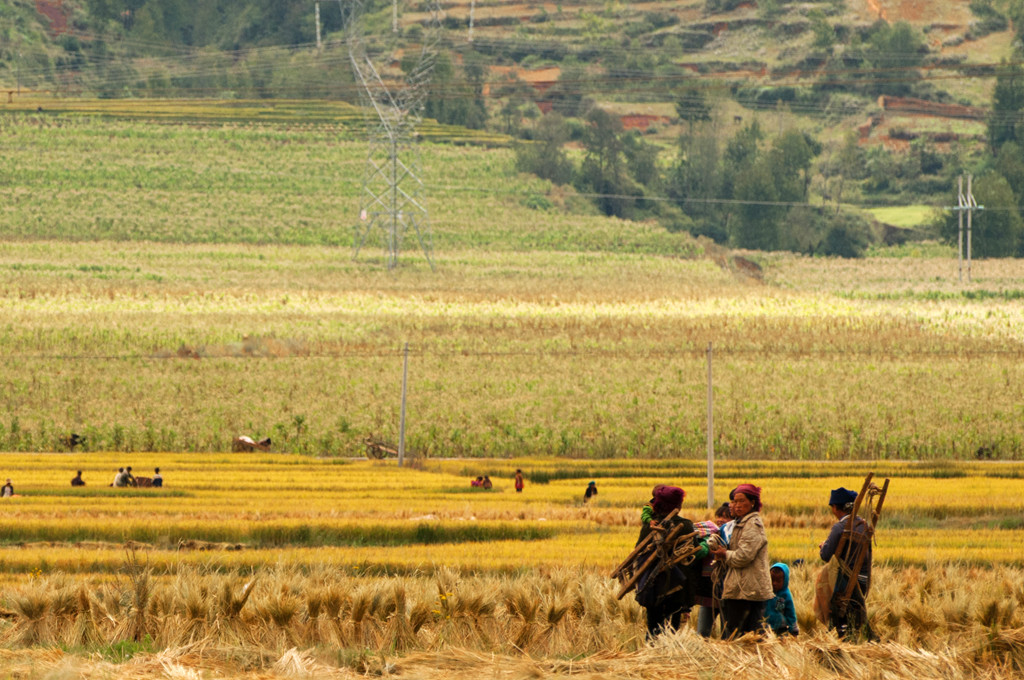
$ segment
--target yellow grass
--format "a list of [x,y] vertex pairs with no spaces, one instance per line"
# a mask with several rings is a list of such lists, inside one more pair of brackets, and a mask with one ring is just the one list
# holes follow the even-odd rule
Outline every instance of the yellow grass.
[[[88,454],[7,454],[3,461],[21,496],[0,501],[0,575],[0,671],[36,679],[91,673],[140,678],[158,667],[173,677],[205,674],[267,678],[307,672],[317,677],[351,677],[368,671],[437,679],[490,671],[492,654],[504,668],[532,668],[535,678],[569,672],[558,659],[574,659],[585,676],[653,673],[670,659],[674,673],[730,673],[731,664],[746,663],[749,678],[775,678],[782,667],[802,669],[798,678],[867,677],[868,668],[923,678],[1003,678],[1023,668],[1024,588],[1020,588],[1024,527],[1009,520],[1021,517],[1020,476],[1024,467],[1013,463],[879,463],[876,472],[893,480],[875,547],[875,584],[868,601],[872,624],[886,644],[866,647],[840,643],[812,619],[809,600],[819,544],[832,522],[824,510],[828,489],[841,485],[857,489],[869,465],[847,462],[722,462],[714,491],[719,499],[741,480],[762,485],[771,559],[796,563],[791,584],[804,634],[799,640],[725,645],[699,639],[690,627],[649,647],[644,644],[642,611],[631,598],[614,600],[617,584],[606,575],[631,550],[637,536],[639,511],[655,482],[679,483],[689,491],[683,513],[698,520],[709,516],[699,463],[682,461],[518,459],[500,460],[410,460],[416,467],[398,468],[393,461],[337,460],[274,454]],[[141,473],[159,464],[167,482],[164,490],[118,489],[103,486],[115,466],[129,463]],[[491,475],[494,491],[470,491],[472,473]],[[598,498],[584,506],[581,491],[591,478],[598,483]],[[523,494],[511,489],[511,473],[519,467],[527,474]],[[67,483],[75,469],[82,469],[89,486],[73,491]]]

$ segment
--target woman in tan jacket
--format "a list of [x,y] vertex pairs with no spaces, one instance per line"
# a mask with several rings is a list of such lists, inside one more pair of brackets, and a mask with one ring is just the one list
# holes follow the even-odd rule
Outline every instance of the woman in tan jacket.
[[730,493],[730,508],[736,523],[727,549],[722,547],[712,551],[712,555],[726,566],[727,570],[723,585],[722,606],[724,625],[722,637],[727,639],[762,630],[764,602],[773,597],[768,554],[768,540],[759,512],[761,508],[761,489],[751,484],[742,484]]

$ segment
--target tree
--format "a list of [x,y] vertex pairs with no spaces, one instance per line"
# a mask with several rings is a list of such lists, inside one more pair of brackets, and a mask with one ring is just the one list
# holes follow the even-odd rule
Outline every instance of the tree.
[[687,87],[676,96],[675,108],[680,119],[687,121],[689,128],[689,133],[692,137],[694,122],[711,121],[711,108],[703,91],[696,87]]
[[[448,53],[441,53],[436,58],[429,95],[425,103],[424,116],[445,124],[460,125],[476,129],[482,128],[486,122],[486,109],[483,103],[482,91],[483,85],[478,68],[474,68],[475,82],[468,79],[460,81],[455,67]],[[414,67],[414,58],[410,56],[401,63],[406,73]]]
[[540,119],[534,133],[535,141],[516,144],[514,148],[516,156],[517,169],[522,172],[528,172],[558,184],[567,184],[572,180],[573,167],[565,152],[563,146],[569,138],[569,133],[563,117],[556,113],[550,113]]
[[926,49],[923,38],[906,22],[899,22],[891,26],[883,20],[879,20],[874,27],[868,42],[870,48],[867,56],[874,71],[875,91],[880,94],[899,96],[909,95],[913,89],[912,84],[918,80],[920,75],[917,69],[921,66]]
[[779,221],[786,208],[773,204],[779,201],[778,191],[770,163],[762,157],[738,173],[735,180],[735,199],[740,202],[736,212],[737,219],[730,235],[734,244],[738,247],[761,250],[776,250],[779,246]]
[[827,20],[824,13],[820,9],[815,9],[808,13],[808,18],[811,23],[811,29],[814,36],[813,47],[831,52],[832,47],[836,44],[836,36],[835,29]]
[[622,126],[619,118],[595,106],[586,116],[587,125],[583,134],[583,143],[585,147],[585,155],[577,182],[581,190],[594,193],[596,204],[603,213],[610,216],[627,217],[631,214],[636,199],[642,192],[626,171],[624,156],[625,147],[621,138]]
[[768,155],[768,161],[775,179],[779,201],[798,202],[806,200],[810,177],[811,160],[822,149],[816,141],[813,148],[805,134],[796,130],[789,130],[774,141],[772,149]]
[[551,104],[552,110],[565,116],[576,116],[584,114],[592,106],[589,98],[584,97],[588,87],[587,81],[588,77],[585,67],[574,60],[567,60],[563,64],[558,80],[545,92],[545,100]]
[[994,153],[998,153],[1001,146],[1006,142],[1013,141],[1024,143],[1024,69],[1018,64],[1004,64],[997,68],[996,84],[993,95],[992,109],[988,123],[988,133],[989,141]]
[[728,196],[733,194],[734,180],[737,174],[756,160],[760,152],[759,145],[763,134],[756,119],[740,130],[728,143],[724,152],[723,165],[723,194]]
[[721,204],[716,200],[722,197],[722,178],[721,155],[715,134],[697,136],[680,136],[677,160],[671,171],[668,190],[670,195],[681,209],[694,220],[694,233],[708,236],[719,242],[725,241],[728,236],[723,227]]
[[536,117],[539,113],[533,100],[534,90],[529,84],[515,76],[511,82],[507,83],[496,89],[496,95],[504,100],[497,114],[506,134],[518,136],[522,132],[524,118]]
[[1006,179],[1010,187],[1013,188],[1019,210],[1024,214],[1024,150],[1015,142],[1006,142],[1000,149],[993,168]]
[[634,130],[621,136],[622,147],[626,162],[628,172],[637,182],[646,187],[655,188],[659,183],[660,178],[657,160],[659,152],[659,146],[647,143],[638,131]]

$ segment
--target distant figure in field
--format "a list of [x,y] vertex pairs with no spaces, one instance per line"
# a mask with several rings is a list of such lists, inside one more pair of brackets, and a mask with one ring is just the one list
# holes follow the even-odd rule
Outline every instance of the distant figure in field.
[[256,450],[269,451],[271,446],[271,439],[267,437],[257,441],[246,435],[242,435],[235,438],[232,443],[232,452],[251,452]]
[[584,503],[588,502],[592,497],[598,495],[598,490],[596,486],[596,481],[591,480],[586,488],[584,495]]
[[76,476],[72,478],[71,482],[71,486],[75,487],[82,486],[86,484],[82,478],[82,471],[78,469]]
[[160,488],[163,484],[163,479],[159,467],[157,467],[152,478],[152,486]]
[[483,489],[488,490],[492,489],[493,485],[492,481],[490,479],[486,474],[483,478],[481,485]]
[[85,444],[85,438],[76,433],[72,433],[69,435],[61,438],[61,443],[70,450],[73,450],[77,447]]
[[0,497],[8,498],[14,496],[14,491],[11,479],[8,478],[5,485],[0,489]]
[[471,487],[478,488],[483,486],[483,476],[479,476],[471,481]]
[[125,467],[125,486],[136,486],[137,484],[134,476],[132,473],[132,466]]
[[118,471],[115,475],[113,480],[110,486],[115,487],[123,487],[127,485],[125,473],[125,469],[123,467],[119,467]]
[[524,478],[521,469],[517,469],[515,476],[515,488],[517,493],[522,493],[524,486]]

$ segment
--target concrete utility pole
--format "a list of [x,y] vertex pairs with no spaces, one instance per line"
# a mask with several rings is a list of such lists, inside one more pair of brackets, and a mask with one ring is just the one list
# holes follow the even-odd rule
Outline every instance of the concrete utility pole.
[[320,3],[315,1],[315,15],[316,37],[316,46],[319,53],[322,49],[321,31],[320,8]]
[[398,462],[398,466],[402,467],[404,463],[405,447],[406,413],[408,367],[409,345],[405,342],[403,352],[403,368],[401,394],[400,428],[399,437]]
[[972,192],[972,175],[967,176],[967,195],[963,191],[963,175],[958,177],[958,206],[953,209],[958,211],[958,281],[963,282],[964,225],[963,214],[967,212],[967,280],[971,283],[972,215],[974,210],[981,210],[984,206],[978,206]]
[[713,427],[713,392],[712,369],[712,344],[709,342],[707,349],[707,497],[708,509],[715,508],[714,491],[714,464]]
[[967,180],[967,199],[969,204],[967,214],[967,279],[970,284],[972,277],[972,269],[971,265],[972,257],[972,218],[973,210],[978,207],[972,193],[972,175],[969,174]]

